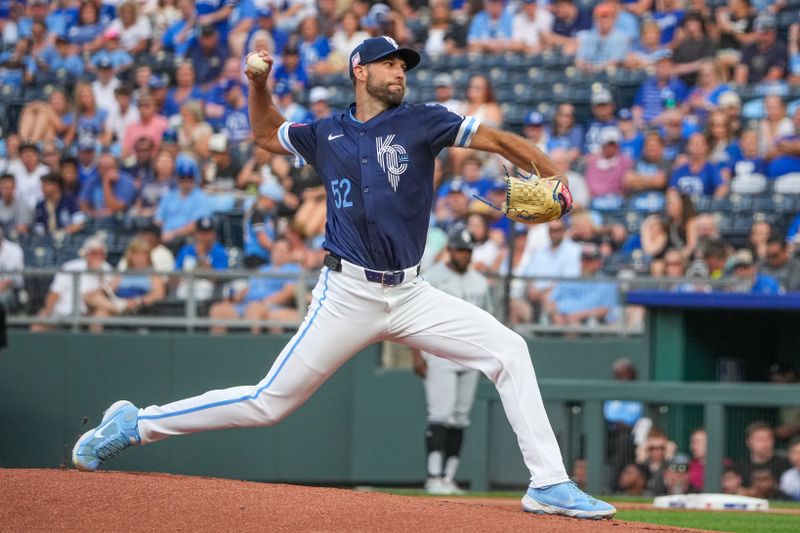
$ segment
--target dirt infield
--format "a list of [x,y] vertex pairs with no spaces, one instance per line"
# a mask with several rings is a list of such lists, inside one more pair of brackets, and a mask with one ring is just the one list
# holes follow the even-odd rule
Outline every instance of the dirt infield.
[[638,531],[678,532],[692,530],[618,521],[589,521],[527,514],[512,506],[447,501],[442,499],[356,492],[348,490],[250,482],[149,473],[98,472],[86,473],[68,470],[0,469],[0,486],[3,502],[0,506],[0,532],[61,531],[103,532],[110,531],[202,531],[273,532],[284,531],[347,532],[408,531],[462,532],[467,531],[494,532],[525,531],[549,532],[580,531],[624,533]]

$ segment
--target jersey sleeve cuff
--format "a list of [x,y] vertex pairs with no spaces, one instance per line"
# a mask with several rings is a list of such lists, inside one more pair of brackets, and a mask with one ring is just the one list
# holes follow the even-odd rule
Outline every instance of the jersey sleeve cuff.
[[292,144],[289,133],[289,128],[295,123],[286,121],[279,127],[278,134],[278,139],[282,147],[286,150],[295,155],[295,166],[299,168],[305,165],[306,161],[296,148]]
[[479,126],[480,122],[475,118],[471,116],[465,117],[460,126],[454,142],[453,146],[466,148],[470,146],[471,141]]

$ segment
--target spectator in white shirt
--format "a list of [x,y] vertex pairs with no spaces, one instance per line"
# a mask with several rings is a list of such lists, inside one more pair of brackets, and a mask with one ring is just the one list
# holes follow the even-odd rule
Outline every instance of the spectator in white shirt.
[[13,272],[21,272],[24,268],[24,255],[22,249],[17,243],[5,239],[2,232],[0,230],[0,305],[3,305],[8,312],[13,311],[17,306],[17,290],[23,288],[23,278],[21,274],[10,274]]
[[548,39],[553,23],[554,17],[550,12],[537,6],[536,0],[522,0],[522,7],[513,17],[512,23],[511,50],[518,51],[530,54],[537,53],[548,46]]
[[9,174],[13,175],[16,183],[17,193],[17,199],[25,203],[32,209],[33,209],[38,201],[42,199],[42,195],[40,177],[50,172],[47,166],[41,163],[39,149],[36,144],[30,143],[25,143],[20,146],[19,150],[20,158],[10,162],[7,171]]
[[152,36],[152,28],[149,19],[145,16],[139,14],[139,8],[136,1],[127,1],[119,5],[117,9],[117,14],[118,18],[114,19],[109,26],[109,30],[116,30],[120,36],[120,43],[123,49],[134,55],[138,54],[146,49],[149,40]]
[[[51,285],[43,307],[37,316],[41,318],[59,318],[66,319],[73,314],[73,291],[78,290],[79,294],[78,299],[79,313],[84,316],[88,311],[83,299],[85,295],[102,287],[104,276],[101,272],[112,272],[112,267],[106,260],[107,249],[104,240],[96,236],[92,236],[86,239],[79,252],[80,258],[65,262],[60,268],[61,272],[56,275]],[[30,331],[38,332],[51,331],[56,328],[56,324],[44,323],[33,323]],[[74,285],[76,278],[78,283],[77,289]],[[82,272],[78,276],[74,272]]]
[[91,87],[95,100],[97,108],[104,110],[108,113],[116,104],[115,97],[115,90],[120,85],[120,81],[116,76],[110,59],[104,57],[98,62],[97,79],[91,83]]
[[141,120],[138,107],[132,104],[132,92],[129,86],[121,85],[114,90],[115,104],[109,108],[109,113],[105,124],[106,131],[111,133],[114,142],[122,142],[126,128],[131,124],[137,123]]

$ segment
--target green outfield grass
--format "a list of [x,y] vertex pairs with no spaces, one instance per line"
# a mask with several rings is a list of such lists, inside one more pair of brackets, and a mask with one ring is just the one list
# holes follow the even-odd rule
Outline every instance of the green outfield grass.
[[800,531],[800,515],[763,513],[759,512],[750,513],[746,512],[696,511],[664,510],[619,510],[616,516],[617,519],[629,521],[719,531],[749,533],[795,533]]

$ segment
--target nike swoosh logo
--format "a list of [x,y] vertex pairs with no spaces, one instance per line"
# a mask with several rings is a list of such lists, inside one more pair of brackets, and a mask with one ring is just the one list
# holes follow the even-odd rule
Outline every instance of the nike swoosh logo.
[[344,134],[332,135],[334,134],[329,134],[328,136],[328,140],[331,141],[341,137],[343,137]]
[[94,437],[97,438],[104,438],[109,436],[103,433],[109,428],[110,424],[109,424],[104,427],[102,427],[95,432]]

